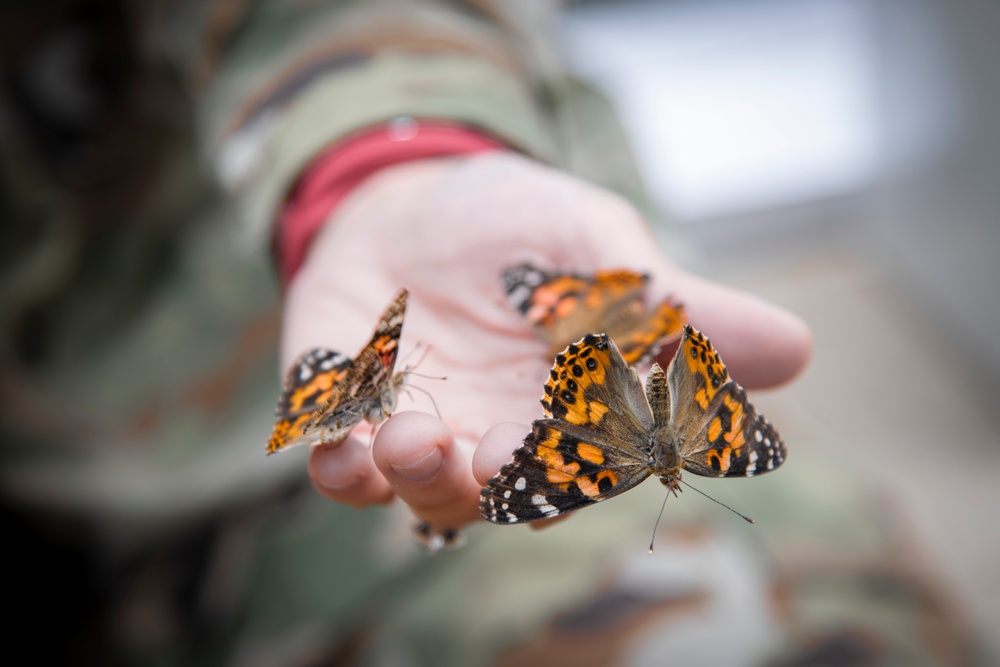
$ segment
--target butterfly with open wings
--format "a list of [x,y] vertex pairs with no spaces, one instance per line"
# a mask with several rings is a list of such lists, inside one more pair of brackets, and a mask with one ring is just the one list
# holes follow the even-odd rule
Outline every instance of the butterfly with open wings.
[[705,477],[750,477],[774,470],[784,462],[787,450],[776,430],[748,401],[744,390],[729,377],[728,371],[707,338],[687,324],[679,347],[666,372],[654,363],[644,389],[635,369],[630,367],[607,334],[588,334],[558,354],[541,398],[545,418],[536,420],[521,447],[481,491],[479,510],[485,520],[499,524],[514,524],[550,518],[617,496],[654,474],[675,495],[679,490],[682,470]]

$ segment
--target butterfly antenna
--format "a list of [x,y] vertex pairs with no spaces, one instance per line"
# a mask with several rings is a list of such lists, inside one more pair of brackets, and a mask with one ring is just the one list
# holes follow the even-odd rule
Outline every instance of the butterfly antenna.
[[[443,420],[443,419],[436,403],[436,402],[431,394],[425,390],[421,388],[416,386],[411,385],[406,387],[406,391],[409,392],[409,389],[414,389],[420,391],[426,395],[430,400],[434,408],[438,418]],[[445,378],[433,378],[436,379],[447,379]],[[421,377],[427,377],[426,375]],[[410,396],[412,400],[412,395],[410,395]]]
[[679,480],[687,486],[705,497],[722,506],[741,517],[750,524],[755,524],[755,521],[747,516],[737,511],[731,507],[714,498],[692,486],[688,483],[682,480]]
[[431,349],[430,345],[422,343],[418,343],[416,347],[407,356],[407,357],[422,346],[423,348],[423,352],[419,358],[412,365],[408,365],[398,374],[402,376],[411,375],[427,379],[444,380],[448,378],[444,376],[432,376],[416,373],[414,369],[418,367],[424,360]]
[[422,378],[426,379],[439,380],[445,380],[449,379],[445,376],[432,376],[415,372],[411,370],[405,370],[403,373],[406,375],[411,375]]
[[656,531],[664,510],[666,502],[670,495],[670,491],[668,489],[661,507],[660,511],[656,520],[648,551],[649,554],[652,555],[655,538]]
[[417,360],[411,365],[406,366],[403,372],[405,374],[412,373],[412,369],[414,369],[420,365],[426,357],[430,350],[431,346],[422,342],[418,342],[414,348],[400,361],[403,361],[417,351],[422,348],[422,352]]
[[429,347],[424,345],[424,343],[418,341],[412,349],[398,361],[402,363],[411,356],[415,353],[422,348],[424,348],[424,352],[418,360],[413,366],[417,366],[421,362],[423,358],[426,354]]

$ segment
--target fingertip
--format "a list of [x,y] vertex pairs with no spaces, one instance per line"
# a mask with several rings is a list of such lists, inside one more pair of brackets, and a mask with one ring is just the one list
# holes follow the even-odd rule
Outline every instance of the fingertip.
[[364,475],[365,462],[358,449],[352,439],[348,438],[341,442],[315,445],[311,450],[308,462],[308,471],[313,482],[321,488],[328,491],[343,491],[355,485]]
[[788,382],[804,370],[811,356],[814,341],[809,326],[798,316],[783,308],[751,294],[688,274],[679,273],[674,276],[677,282],[675,297],[684,304],[688,321],[711,340],[734,379],[746,388],[765,388],[778,386]]
[[499,471],[502,466],[510,461],[513,452],[522,444],[524,439],[531,431],[531,427],[520,423],[506,422],[494,426],[485,433],[477,446],[472,462],[472,468],[473,474],[479,484],[484,485]]
[[394,498],[392,490],[375,468],[368,448],[354,438],[349,437],[342,442],[316,445],[311,450],[307,468],[310,479],[315,489],[330,500],[350,504],[357,507],[362,507],[373,504],[386,504]]
[[798,316],[788,311],[782,311],[785,321],[779,330],[779,344],[784,352],[782,356],[784,362],[776,365],[771,383],[773,385],[782,384],[793,379],[805,370],[812,356],[814,345],[814,337],[808,324]]
[[480,489],[470,472],[468,461],[456,443],[452,432],[440,419],[422,412],[398,413],[383,424],[375,440],[373,451],[375,464],[400,499],[404,501],[419,519],[427,523],[434,532],[457,529],[478,518],[478,498]]
[[398,476],[410,482],[422,483],[433,480],[445,464],[445,460],[456,453],[453,434],[444,422],[429,414],[414,411],[398,413],[382,424],[376,436],[372,451],[375,464],[390,480]]
[[810,328],[801,318],[789,311],[751,295],[743,295],[746,315],[742,327],[725,330],[728,335],[719,344],[719,353],[730,368],[735,379],[748,388],[770,388],[788,383],[804,370],[812,354],[813,340]]

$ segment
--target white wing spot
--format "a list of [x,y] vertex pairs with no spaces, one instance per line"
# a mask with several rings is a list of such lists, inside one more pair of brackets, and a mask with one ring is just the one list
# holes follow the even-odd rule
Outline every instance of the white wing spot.
[[514,488],[519,491],[523,491],[526,487],[526,481],[525,477],[519,477],[515,483]]
[[507,513],[506,512],[507,516],[508,523],[513,523],[517,522],[517,516],[508,512]]
[[509,489],[504,492],[504,497],[505,499],[509,499],[510,498],[512,493]]
[[509,509],[509,505],[508,503],[504,503],[501,505],[501,509],[505,511]]
[[532,291],[531,288],[523,284],[517,284],[508,294],[508,301],[516,306],[525,302],[530,296]]
[[313,373],[311,368],[306,364],[300,365],[299,375],[299,379],[303,382],[308,381],[312,377]]
[[763,438],[762,432],[758,429],[759,430],[756,430],[754,435],[757,442],[762,442]]
[[544,495],[538,494],[534,494],[531,499],[532,504],[537,505],[542,505],[547,504],[547,499]]
[[543,277],[541,273],[536,271],[528,271],[523,275],[522,279],[525,283],[532,286],[536,286],[540,285],[543,281]]

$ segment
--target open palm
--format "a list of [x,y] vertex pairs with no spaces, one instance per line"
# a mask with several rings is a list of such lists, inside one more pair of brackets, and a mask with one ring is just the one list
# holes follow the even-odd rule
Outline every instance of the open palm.
[[313,347],[329,347],[352,355],[366,343],[379,315],[401,286],[411,290],[397,371],[420,358],[420,352],[406,355],[420,343],[430,348],[416,372],[448,380],[409,376],[408,383],[432,394],[441,416],[418,390],[400,397],[396,415],[381,426],[372,448],[367,424],[360,426],[343,442],[314,447],[308,469],[317,489],[332,500],[359,506],[390,502],[397,494],[417,516],[439,531],[478,519],[478,489],[510,456],[541,411],[538,400],[552,358],[521,317],[504,303],[499,277],[505,267],[518,262],[581,272],[620,267],[651,273],[648,299],[654,303],[668,296],[684,303],[691,322],[711,336],[734,377],[746,387],[774,386],[790,379],[806,364],[812,343],[807,329],[797,318],[758,299],[685,273],[664,259],[637,212],[621,198],[567,175],[512,154],[497,153],[457,159],[423,161],[386,169],[351,194],[314,242],[309,257],[288,288],[281,359],[287,368],[301,351]]

